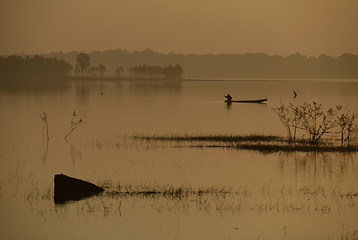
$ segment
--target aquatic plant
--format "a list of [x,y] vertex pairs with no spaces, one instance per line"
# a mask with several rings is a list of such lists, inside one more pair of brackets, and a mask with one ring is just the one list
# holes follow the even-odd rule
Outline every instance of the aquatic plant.
[[345,227],[345,225],[342,226],[341,240],[350,240],[350,239],[354,240],[358,239],[358,228],[352,230],[348,228],[350,227]]
[[[186,135],[182,136],[178,135],[165,135],[161,136],[155,135],[136,135],[132,137],[137,140],[152,141],[176,142],[176,145],[169,145],[172,147],[185,147],[208,148],[228,148],[235,149],[252,150],[264,152],[274,152],[278,151],[287,152],[309,152],[313,151],[318,152],[354,152],[358,151],[358,146],[353,144],[345,146],[340,145],[336,142],[328,139],[323,140],[319,143],[311,144],[310,140],[296,138],[294,143],[289,139],[282,137],[271,135],[250,135],[246,136],[224,135]],[[185,145],[181,142],[189,142],[191,145]]]
[[313,104],[309,104],[305,103],[301,106],[298,107],[298,112],[300,124],[299,127],[309,133],[311,143],[317,143],[325,134],[330,132],[330,130],[337,126],[337,121],[335,118],[338,113],[342,108],[342,106],[338,105],[334,108],[330,108],[326,111],[322,110],[322,105],[315,102]]
[[340,128],[341,138],[341,144],[343,145],[346,140],[348,147],[351,143],[352,134],[357,133],[358,131],[358,127],[356,123],[353,121],[356,119],[357,115],[353,114],[351,115],[348,113],[346,113],[339,116],[337,124],[338,124]]
[[336,127],[340,127],[341,138],[342,146],[345,132],[347,136],[347,145],[350,145],[351,139],[351,134],[356,130],[356,125],[354,122],[356,115],[349,115],[348,113],[338,116],[342,109],[342,105],[336,105],[338,106],[328,108],[328,110],[324,110],[321,105],[314,102],[311,104],[305,103],[301,105],[295,106],[292,103],[287,106],[284,104],[272,109],[275,111],[288,132],[288,138],[291,140],[296,141],[296,133],[297,129],[302,130],[308,134],[310,143],[315,144],[321,140],[325,135],[337,133]]
[[[277,215],[290,213],[303,214],[316,214],[323,215],[357,211],[358,194],[354,191],[342,192],[339,188],[320,185],[288,185],[276,186],[269,182],[261,185],[244,186],[233,188],[214,186],[205,187],[162,185],[156,183],[152,184],[119,184],[115,187],[107,187],[106,191],[101,194],[94,197],[82,200],[77,205],[63,205],[63,207],[79,207],[78,213],[84,214],[102,211],[105,215],[118,210],[119,215],[127,207],[141,204],[159,212],[163,210],[174,211],[178,210],[185,213],[196,211],[206,214],[220,213],[241,214],[247,212],[255,212],[259,214],[272,214]],[[52,191],[46,189],[44,192],[34,189],[26,196],[26,200],[34,204],[40,200],[51,201]]]
[[78,119],[77,116],[75,109],[73,112],[71,123],[71,128],[70,132],[64,137],[65,141],[69,135],[83,122],[81,118]]
[[[296,107],[292,104],[290,104],[286,107],[283,103],[281,106],[273,109],[277,114],[284,125],[287,131],[288,137],[291,140],[296,140],[296,134],[299,123],[299,112],[298,107]],[[290,129],[293,128],[293,130]]]
[[40,118],[42,119],[45,124],[46,131],[46,135],[47,141],[49,140],[49,136],[48,125],[47,119],[48,115],[46,112],[44,112],[40,114]]
[[204,195],[223,195],[228,194],[233,192],[231,188],[210,186],[211,187],[200,187],[196,188],[189,186],[178,186],[178,187],[170,185],[146,184],[120,184],[116,187],[109,187],[110,181],[107,180],[102,183],[106,186],[101,185],[107,190],[103,194],[106,196],[116,197],[121,196],[126,196],[149,197],[163,197],[171,199],[181,199],[193,195],[201,196]]
[[157,141],[179,141],[177,142],[184,141],[203,141],[226,142],[243,142],[250,141],[248,142],[257,141],[286,141],[281,137],[273,135],[261,135],[251,134],[249,135],[244,136],[238,135],[181,135],[137,135],[133,136],[133,138],[138,140]]

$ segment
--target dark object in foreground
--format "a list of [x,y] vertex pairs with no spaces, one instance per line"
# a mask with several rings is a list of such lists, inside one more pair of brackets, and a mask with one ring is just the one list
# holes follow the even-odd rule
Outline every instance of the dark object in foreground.
[[63,174],[56,174],[54,180],[54,200],[55,204],[62,204],[66,202],[71,200],[75,201],[80,200],[83,198],[89,197],[104,191],[104,189],[93,184],[85,181],[67,176]]
[[254,100],[230,100],[232,101],[225,100],[225,102],[229,104],[232,103],[262,103],[268,100],[266,99],[256,99]]

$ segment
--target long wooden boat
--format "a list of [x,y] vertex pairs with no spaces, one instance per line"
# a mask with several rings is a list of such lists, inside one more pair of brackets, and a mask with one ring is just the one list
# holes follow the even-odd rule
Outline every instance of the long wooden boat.
[[229,104],[232,103],[263,103],[267,101],[267,99],[256,99],[252,100],[233,100],[229,101],[225,100],[225,102]]

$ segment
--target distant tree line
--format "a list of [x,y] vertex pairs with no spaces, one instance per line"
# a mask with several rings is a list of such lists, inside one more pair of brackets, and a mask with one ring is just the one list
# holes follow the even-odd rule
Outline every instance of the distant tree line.
[[31,57],[29,56],[24,57],[13,55],[12,56],[2,57],[0,55],[0,77],[19,77],[23,78],[44,77],[65,77],[69,74],[72,69],[72,65],[66,62],[66,61],[54,58],[46,58],[42,56],[36,55]]
[[[129,68],[130,76],[133,78],[137,78],[164,79],[180,79],[182,76],[183,72],[183,68],[178,64],[174,66],[170,65],[164,67],[158,66],[149,66],[145,64],[143,65],[135,66]],[[116,70],[120,70],[120,67],[119,69]]]
[[[182,77],[189,78],[243,78],[247,79],[254,78],[278,78],[283,79],[292,78],[296,79],[321,78],[358,78],[358,55],[355,55],[346,53],[336,57],[324,55],[310,57],[298,53],[287,56],[273,55],[269,55],[262,53],[230,54],[207,54],[203,55],[197,54],[177,54],[173,53],[165,54],[160,53],[147,49],[143,51],[130,51],[118,49],[119,50],[95,51],[88,54],[92,59],[99,61],[95,64],[103,63],[106,67],[106,71],[109,75],[120,74],[122,77],[131,74],[121,71],[116,72],[119,66],[126,70],[133,66],[143,66],[143,64],[149,65],[166,66],[170,64],[177,63],[185,70]],[[63,59],[73,64],[78,52],[71,52],[67,53],[59,52],[50,54],[49,56]]]
[[267,78],[290,79],[329,79],[358,78],[358,55],[345,53],[337,57],[323,55],[316,57],[309,57],[297,53],[289,56],[269,55],[261,53],[233,54],[208,54],[204,55],[194,54],[163,54],[147,49],[143,51],[110,50],[102,52],[81,53],[77,52],[63,53],[62,52],[39,56],[16,56],[0,57],[0,77],[50,77],[67,76],[73,68],[76,76],[116,76],[124,77],[128,76],[140,78],[178,78],[182,77],[191,78],[240,78],[249,79],[256,78],[263,79]]
[[[178,64],[174,66],[170,65],[162,67],[160,66],[151,66],[144,64],[142,65],[138,65],[130,67],[128,69],[131,78],[152,79],[181,79],[183,72],[183,68]],[[76,61],[74,69],[75,71],[75,75],[77,76],[81,75],[83,77],[96,77],[98,72],[102,78],[107,68],[101,63],[97,66],[91,66],[91,56],[85,53],[80,53],[76,55]],[[115,71],[117,77],[122,77],[124,70],[123,66],[118,66]]]

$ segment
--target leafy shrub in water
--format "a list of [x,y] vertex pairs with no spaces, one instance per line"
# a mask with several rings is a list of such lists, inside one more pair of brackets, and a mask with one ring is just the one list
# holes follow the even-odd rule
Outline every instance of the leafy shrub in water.
[[356,123],[354,122],[357,116],[356,114],[349,115],[349,113],[347,113],[340,115],[338,118],[338,124],[340,128],[341,139],[341,143],[344,144],[345,141],[349,147],[352,138],[352,134],[353,134],[358,132],[358,127]]
[[349,145],[352,138],[352,134],[357,132],[357,124],[353,121],[357,118],[355,114],[351,115],[347,113],[340,115],[339,114],[342,110],[342,106],[338,105],[327,110],[323,109],[321,104],[314,102],[311,104],[306,103],[296,106],[290,103],[287,107],[285,104],[272,109],[276,112],[287,131],[289,139],[295,141],[297,130],[302,130],[307,133],[309,137],[309,141],[313,144],[317,143],[322,138],[329,133],[333,134],[340,133],[342,145],[345,141]]

